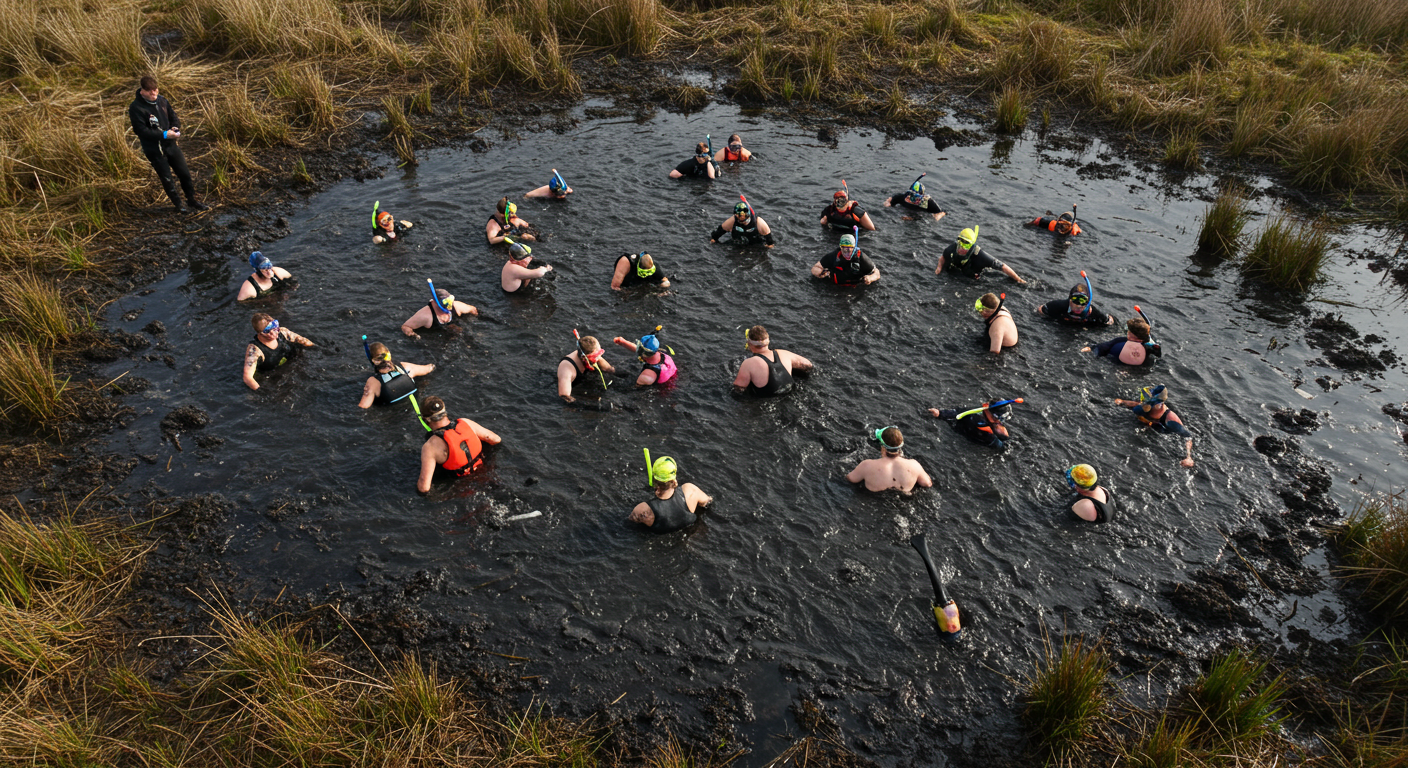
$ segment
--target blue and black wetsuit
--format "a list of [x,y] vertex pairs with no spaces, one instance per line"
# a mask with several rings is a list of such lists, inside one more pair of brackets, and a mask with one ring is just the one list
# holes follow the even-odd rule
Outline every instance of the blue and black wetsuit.
[[387,405],[404,399],[416,393],[418,389],[413,379],[406,370],[398,364],[393,364],[393,370],[383,373],[375,370],[374,373],[380,381],[380,390],[373,403],[379,405]]

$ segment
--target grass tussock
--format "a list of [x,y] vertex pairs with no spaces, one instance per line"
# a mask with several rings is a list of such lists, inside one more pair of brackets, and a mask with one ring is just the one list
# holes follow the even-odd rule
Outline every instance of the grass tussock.
[[285,110],[294,125],[317,131],[327,130],[335,127],[338,110],[333,98],[332,90],[323,75],[320,67],[310,62],[300,65],[284,66],[277,69],[269,84],[269,92],[272,97],[286,101]]
[[1066,83],[1076,72],[1082,57],[1079,43],[1068,29],[1059,23],[1046,18],[1022,19],[1018,26],[1012,43],[1004,48],[989,71],[987,78],[995,87],[1018,86],[1034,88]]
[[81,319],[84,313],[70,300],[65,300],[55,282],[28,272],[20,272],[9,276],[7,290],[0,295],[0,328],[20,335],[35,343],[45,346],[52,346],[82,329],[87,323]]
[[1197,170],[1202,167],[1199,149],[1199,140],[1196,132],[1187,130],[1174,131],[1165,144],[1163,163],[1172,168],[1186,171]]
[[1110,658],[1098,643],[1088,643],[1083,635],[1075,638],[1063,637],[1059,650],[1053,646],[1050,637],[1045,638],[1044,655],[1027,681],[1023,719],[1037,742],[1054,757],[1070,756],[1081,747],[1103,715],[1107,700],[1107,676],[1111,666]]
[[1191,700],[1204,727],[1224,741],[1237,741],[1265,735],[1277,726],[1279,709],[1277,702],[1285,692],[1281,675],[1265,682],[1267,663],[1255,660],[1237,648],[1215,660],[1206,674],[1201,677],[1191,692]]
[[207,128],[214,140],[244,147],[271,147],[289,143],[292,133],[277,109],[273,109],[251,90],[246,80],[234,80],[216,95],[209,97],[198,97],[198,102],[207,120]]
[[1402,492],[1362,497],[1337,532],[1336,539],[1338,547],[1350,564],[1343,574],[1363,584],[1373,609],[1399,621],[1408,615],[1408,500]]
[[1242,188],[1234,184],[1228,184],[1222,188],[1214,201],[1205,210],[1198,238],[1198,247],[1201,252],[1223,258],[1234,257],[1240,248],[1244,230],[1250,216]]
[[1193,763],[1190,753],[1196,725],[1190,720],[1179,724],[1166,712],[1161,714],[1157,721],[1141,735],[1125,756],[1131,768],[1179,768]]
[[996,115],[996,129],[1002,133],[1020,133],[1025,127],[1028,121],[1030,112],[1030,97],[1023,91],[1014,87],[1006,87],[994,99],[994,104]]
[[1304,291],[1319,280],[1319,271],[1326,258],[1329,246],[1329,232],[1323,222],[1315,221],[1296,222],[1283,214],[1273,220],[1259,233],[1253,246],[1242,262],[1242,271],[1247,276],[1265,282],[1278,289]]
[[0,336],[0,407],[5,417],[13,422],[34,424],[42,427],[52,424],[68,412],[62,396],[69,380],[60,381],[54,372],[52,357],[29,343],[9,337]]

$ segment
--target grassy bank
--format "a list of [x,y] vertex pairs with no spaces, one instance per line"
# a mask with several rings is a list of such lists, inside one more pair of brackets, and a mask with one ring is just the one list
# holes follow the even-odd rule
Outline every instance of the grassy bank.
[[[140,74],[153,73],[184,120],[184,146],[206,197],[235,202],[255,182],[314,180],[303,157],[316,155],[326,135],[348,126],[350,111],[381,114],[384,146],[404,164],[415,164],[421,114],[455,112],[472,122],[491,113],[495,93],[579,95],[584,77],[607,78],[616,61],[681,54],[734,67],[729,92],[747,100],[815,106],[822,115],[848,114],[895,123],[925,124],[935,83],[988,92],[997,128],[1021,132],[1032,114],[1075,111],[1079,120],[1161,135],[1166,163],[1195,168],[1215,157],[1252,158],[1281,165],[1292,182],[1315,191],[1344,192],[1393,216],[1408,213],[1408,111],[1404,111],[1408,6],[1394,0],[919,0],[904,2],[777,0],[740,7],[728,0],[168,0],[158,3],[0,0],[0,70],[9,84],[0,101],[0,280],[19,274],[53,288],[72,276],[101,281],[119,245],[166,203],[127,126],[125,111]],[[65,338],[6,305],[0,332],[26,348],[26,360],[44,362]],[[5,392],[3,405],[12,422],[41,423],[63,415],[62,392],[37,399]],[[697,109],[702,93],[680,86],[670,101]]]

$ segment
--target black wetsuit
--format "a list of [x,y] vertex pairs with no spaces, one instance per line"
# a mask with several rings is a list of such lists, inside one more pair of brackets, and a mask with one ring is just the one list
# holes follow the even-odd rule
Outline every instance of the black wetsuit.
[[732,230],[726,230],[720,225],[710,237],[716,241],[721,239],[728,232],[732,232],[731,242],[743,244],[754,244],[760,242],[773,246],[774,242],[771,232],[765,235],[759,233],[757,216],[750,216],[746,224],[739,222],[735,217]]
[[693,177],[708,178],[708,167],[713,164],[715,168],[715,176],[717,177],[719,170],[716,163],[711,159],[704,163],[697,162],[697,157],[692,157],[678,165],[675,169],[680,174],[685,177]]
[[1130,408],[1138,421],[1156,431],[1167,433],[1172,433],[1191,438],[1191,434],[1181,422],[1169,420],[1173,413],[1170,409],[1166,408],[1158,418],[1152,417],[1142,410],[1142,405],[1135,405]]
[[1094,326],[1103,326],[1111,324],[1109,315],[1092,306],[1087,305],[1088,311],[1084,313],[1069,313],[1069,300],[1054,300],[1043,305],[1041,314],[1046,317],[1067,324]]
[[835,284],[847,286],[856,285],[864,282],[864,278],[875,271],[875,266],[863,251],[857,248],[850,259],[841,259],[839,251],[824,257],[820,262],[823,268],[829,271],[829,276]]
[[854,227],[860,227],[865,214],[864,210],[858,203],[852,206],[844,212],[837,211],[834,203],[825,208],[822,213],[828,225],[834,229],[849,231]]
[[280,334],[276,334],[277,346],[272,349],[262,343],[258,336],[254,337],[253,342],[263,355],[256,363],[256,372],[265,372],[275,369],[289,360],[293,352],[293,345]]
[[259,297],[272,292],[280,288],[286,280],[278,277],[277,274],[271,277],[271,287],[268,289],[261,289],[253,274],[246,278],[247,282],[256,290],[255,298]]
[[753,353],[753,357],[759,357],[768,365],[769,375],[767,384],[762,387],[757,387],[750,382],[746,389],[747,392],[765,396],[779,394],[785,394],[791,390],[794,380],[792,375],[780,360],[780,354],[775,350],[770,350],[774,356],[771,360],[759,353]]
[[427,301],[427,307],[431,309],[431,324],[427,330],[441,330],[447,328],[457,328],[455,321],[456,316],[452,309],[449,313],[452,319],[448,322],[442,322],[438,320],[438,314],[444,310],[443,305],[438,307],[434,301]]
[[487,226],[491,222],[499,223],[500,231],[497,235],[501,237],[506,236],[513,238],[520,237],[526,230],[522,227],[518,225],[509,226],[504,218],[501,214],[493,214],[486,223],[486,241],[489,237]]
[[159,95],[154,103],[146,101],[139,90],[129,109],[129,116],[134,134],[139,138],[142,151],[158,175],[163,188],[173,204],[179,207],[181,203],[176,187],[177,179],[188,203],[197,204],[193,182],[185,159],[176,138],[163,138],[163,132],[180,128],[180,120],[165,97]]
[[926,195],[923,197],[924,205],[919,205],[909,202],[907,193],[901,193],[891,197],[889,201],[892,207],[903,206],[910,209],[934,214],[939,213],[945,213],[930,196]]
[[406,398],[418,391],[416,384],[408,372],[398,364],[394,364],[393,370],[383,373],[374,370],[374,374],[381,382],[380,391],[373,402],[378,405],[388,405]]
[[682,487],[677,487],[671,497],[667,499],[651,498],[646,502],[654,514],[654,522],[649,526],[652,531],[664,533],[678,530],[691,526],[697,519],[697,515],[690,510]]
[[987,421],[985,415],[981,412],[976,413],[957,419],[959,411],[955,409],[946,409],[940,412],[940,418],[947,420],[954,429],[972,441],[1000,449],[1005,447],[1005,442]]
[[404,225],[398,220],[394,221],[391,233],[380,227],[373,226],[372,235],[374,237],[380,236],[389,241],[402,235],[410,229]]
[[981,246],[975,245],[966,255],[958,256],[956,244],[950,244],[942,254],[946,271],[950,271],[970,277],[978,277],[984,269],[1002,269],[1003,263],[983,252]]
[[[1106,501],[1102,502],[1095,498],[1075,493],[1070,497],[1067,508],[1072,518],[1084,522],[1104,523],[1112,520],[1116,510],[1115,500],[1112,492],[1107,488],[1102,488],[1106,495]],[[1076,514],[1073,509],[1074,504],[1082,499],[1086,499],[1092,502],[1096,511],[1095,521],[1088,521]]]
[[622,288],[636,285],[651,284],[660,284],[666,277],[657,262],[654,273],[647,277],[640,277],[637,272],[639,254],[629,254],[619,257],[617,261],[618,266],[621,259],[625,259],[629,261],[627,272],[621,283]]

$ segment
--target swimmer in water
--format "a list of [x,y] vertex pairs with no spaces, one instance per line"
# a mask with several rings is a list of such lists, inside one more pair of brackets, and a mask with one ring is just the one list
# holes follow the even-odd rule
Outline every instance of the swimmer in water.
[[533,268],[528,267],[532,260],[531,247],[516,242],[511,244],[509,257],[501,271],[501,287],[505,292],[514,293],[526,288],[532,280],[543,277],[554,268],[546,264]]
[[[658,383],[663,384],[673,379],[678,371],[674,357],[662,349],[659,337],[653,333],[643,336],[634,343],[620,336],[614,337],[613,342],[636,353],[643,367],[636,380],[636,386],[647,386]],[[657,327],[657,332],[661,329]]]
[[1025,284],[1025,280],[1021,279],[1012,269],[984,252],[976,243],[980,227],[962,230],[955,242],[946,248],[939,260],[934,274],[944,271],[946,266],[949,272],[980,279],[982,271],[990,268],[999,269],[1018,284]]
[[435,299],[431,300],[403,323],[401,330],[404,335],[416,339],[421,338],[416,329],[459,331],[460,327],[456,320],[460,316],[468,314],[478,316],[478,310],[473,306],[456,300],[453,294],[443,289],[435,289],[434,293]]
[[[1141,318],[1132,318],[1126,322],[1127,334],[1125,338],[1117,338],[1106,341],[1093,348],[1096,357],[1107,356],[1119,363],[1136,366],[1154,362],[1153,345],[1151,341],[1151,330],[1149,324]],[[1092,352],[1092,347],[1082,347],[1081,352]]]
[[496,204],[496,211],[486,223],[485,232],[486,238],[490,244],[498,244],[503,243],[506,237],[516,240],[529,241],[536,241],[535,237],[529,230],[530,224],[516,215],[517,205],[504,197]]
[[832,204],[826,207],[822,213],[820,223],[833,229],[845,231],[851,231],[856,228],[872,231],[877,230],[868,214],[856,201],[849,199],[848,192],[842,190],[834,193]]
[[976,301],[975,310],[985,319],[985,340],[991,353],[998,354],[1005,348],[1015,346],[1018,342],[1018,331],[1010,311],[1003,306],[1006,298],[990,293],[986,293]]
[[897,490],[909,495],[916,485],[923,487],[932,487],[932,480],[919,462],[902,456],[904,440],[901,431],[895,425],[875,430],[874,437],[880,442],[881,458],[863,460],[846,476],[847,482],[862,483],[867,490],[874,492]]
[[1145,387],[1141,389],[1138,401],[1115,398],[1115,405],[1130,408],[1139,422],[1157,432],[1177,434],[1185,438],[1185,458],[1180,462],[1182,466],[1191,468],[1195,465],[1191,453],[1193,437],[1175,413],[1167,407],[1168,390],[1164,384],[1153,387]]
[[373,369],[373,375],[367,378],[359,404],[360,408],[367,409],[374,405],[388,405],[402,400],[417,393],[416,377],[427,375],[435,370],[435,364],[421,365],[405,362],[395,363],[388,348],[380,342],[370,344],[368,349]]
[[292,275],[285,269],[274,266],[270,259],[257,250],[251,254],[249,261],[254,271],[241,286],[236,298],[239,301],[262,297],[282,287],[285,282],[292,280]]
[[1088,522],[1103,523],[1111,521],[1115,513],[1115,504],[1112,493],[1107,489],[1097,485],[1098,478],[1095,470],[1090,464],[1079,464],[1068,469],[1065,476],[1069,488],[1074,492],[1068,502],[1068,510],[1075,519]]
[[460,418],[451,422],[442,399],[435,396],[425,398],[423,412],[424,420],[431,430],[421,449],[420,471],[417,483],[417,492],[427,494],[436,475],[458,477],[469,474],[483,465],[483,445],[498,445],[502,440],[497,434],[469,419]]
[[769,249],[775,245],[770,227],[761,217],[757,217],[748,203],[740,200],[734,207],[734,215],[722,222],[710,236],[710,243],[716,243],[727,233],[732,233],[731,242],[743,244],[753,244],[761,242]]
[[822,280],[830,279],[836,285],[847,286],[872,283],[880,279],[880,273],[868,256],[856,246],[856,238],[854,234],[841,235],[837,252],[824,257],[811,267],[811,275]]
[[660,269],[651,255],[644,251],[634,254],[623,254],[618,258],[614,268],[611,285],[612,291],[639,285],[657,285],[662,288],[670,288],[670,282]]
[[556,169],[552,169],[553,175],[548,184],[526,193],[523,197],[531,199],[549,199],[562,200],[575,191],[566,184]]
[[[929,214],[937,221],[943,218],[947,213],[925,192],[925,186],[917,179],[906,192],[897,194],[885,200],[884,207],[902,206],[908,209]],[[912,219],[912,216],[904,216],[905,219]]]
[[646,526],[653,532],[665,533],[686,528],[694,524],[697,519],[696,510],[711,503],[713,498],[691,483],[677,484],[677,463],[670,457],[660,457],[649,466],[654,498],[636,505],[628,517],[629,521]]
[[1064,324],[1092,327],[1113,325],[1116,321],[1114,317],[1096,308],[1091,301],[1088,286],[1078,284],[1070,289],[1067,300],[1054,300],[1036,308],[1035,313]]
[[745,333],[746,347],[750,355],[744,359],[732,384],[734,393],[748,393],[765,396],[785,394],[791,390],[794,380],[794,371],[798,374],[811,371],[813,364],[805,357],[783,350],[769,348],[770,340],[768,332],[762,325],[755,325]]
[[731,134],[728,143],[714,154],[714,160],[718,163],[736,163],[747,162],[751,160],[753,153],[744,147],[739,134]]
[[696,151],[694,157],[682,162],[668,174],[670,178],[677,179],[686,177],[715,179],[717,175],[717,167],[710,156],[707,143],[700,142],[696,146]]
[[1002,450],[1011,436],[1005,423],[1012,413],[1012,407],[1009,403],[995,407],[989,404],[960,413],[957,409],[927,409],[931,415],[949,422],[952,428],[972,441]]
[[264,313],[255,313],[251,319],[251,323],[257,335],[247,346],[243,367],[243,381],[249,389],[257,391],[261,387],[255,379],[255,374],[270,371],[289,362],[295,351],[295,346],[310,348],[316,346],[312,341],[286,328],[281,327],[277,320]]
[[585,336],[578,339],[577,348],[560,360],[556,370],[558,395],[567,403],[575,402],[572,392],[573,383],[581,375],[590,370],[601,372],[602,376],[615,373],[614,367],[604,358],[604,351],[595,337]]
[[1051,211],[1046,211],[1046,217],[1039,217],[1033,220],[1030,225],[1045,229],[1059,235],[1079,235],[1082,231],[1075,219],[1073,212],[1065,212],[1054,218]]
[[374,225],[372,235],[372,243],[379,244],[394,241],[407,232],[414,226],[411,222],[403,220],[397,221],[390,212],[379,209],[379,200],[374,205]]

